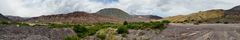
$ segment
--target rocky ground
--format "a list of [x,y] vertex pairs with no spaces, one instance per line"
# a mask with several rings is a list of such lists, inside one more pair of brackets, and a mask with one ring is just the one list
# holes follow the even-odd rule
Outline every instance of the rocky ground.
[[63,40],[63,38],[69,35],[75,35],[74,31],[70,29],[66,28],[59,29],[55,29],[43,27],[21,27],[7,26],[0,26],[0,40]]
[[[202,24],[198,25],[188,24],[171,24],[167,26],[169,27],[168,28],[162,31],[156,29],[142,30],[129,30],[129,34],[125,34],[127,35],[125,36],[118,34],[114,34],[116,35],[115,38],[119,40],[240,40],[240,24]],[[60,29],[55,29],[40,27],[14,27],[10,26],[8,27],[4,26],[0,26],[0,40],[61,40],[65,37],[64,36],[75,34],[71,29],[64,28]],[[100,40],[95,36],[88,36],[90,37],[87,37],[83,40]]]
[[186,24],[170,24],[166,30],[164,30],[161,32],[154,30],[156,31],[150,30],[130,30],[130,34],[127,35],[129,36],[125,38],[133,38],[131,39],[127,39],[130,40],[136,40],[134,39],[141,40],[146,40],[144,39],[151,40],[240,40],[240,24],[202,24],[198,25]]
[[[240,24],[202,24],[198,25],[188,24],[170,24],[167,29],[163,30],[164,31],[156,30],[129,30],[129,34],[126,35],[126,37],[122,37],[121,35],[117,34],[116,38],[119,40],[240,40]],[[94,37],[89,40],[97,40],[95,39],[94,38]],[[85,40],[87,40],[86,38]]]

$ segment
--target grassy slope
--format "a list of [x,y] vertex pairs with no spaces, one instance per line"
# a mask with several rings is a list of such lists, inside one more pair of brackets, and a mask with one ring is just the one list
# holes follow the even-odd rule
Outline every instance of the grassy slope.
[[200,12],[202,11],[188,15],[182,15],[170,17],[163,19],[164,20],[170,20],[172,22],[180,23],[185,22],[192,23],[200,21],[203,22],[211,22],[211,21],[219,19],[223,17],[224,15],[224,10],[223,10],[217,9],[219,10],[212,10],[204,11]]

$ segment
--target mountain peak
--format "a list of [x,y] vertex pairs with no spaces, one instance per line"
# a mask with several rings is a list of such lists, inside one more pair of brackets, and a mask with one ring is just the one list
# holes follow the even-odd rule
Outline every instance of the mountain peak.
[[120,9],[116,8],[105,8],[97,12],[97,14],[107,16],[112,16],[120,18],[129,18],[130,16],[128,13]]

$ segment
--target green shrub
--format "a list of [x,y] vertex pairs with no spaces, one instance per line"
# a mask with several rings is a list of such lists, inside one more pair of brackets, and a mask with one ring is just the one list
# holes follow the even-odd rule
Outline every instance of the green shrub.
[[74,30],[77,34],[77,36],[82,38],[86,36],[88,36],[88,29],[80,25],[74,25],[73,31]]
[[124,21],[123,25],[128,25],[128,22],[126,21]]
[[79,40],[81,39],[77,36],[68,36],[63,38],[65,39],[63,40]]
[[128,33],[128,28],[124,26],[123,27],[119,27],[117,30],[117,33],[120,34]]
[[107,34],[102,32],[97,32],[97,37],[101,39],[102,40],[104,40],[105,39]]
[[5,21],[1,21],[0,24],[6,25],[11,24],[9,22]]
[[53,24],[49,24],[50,28],[69,28],[74,26],[75,25],[65,24],[55,24],[51,23]]
[[31,26],[29,24],[25,23],[17,23],[17,25],[22,26]]
[[105,28],[107,29],[102,29],[98,31],[97,32],[96,34],[98,38],[100,38],[102,40],[116,40],[115,36],[116,32],[116,30],[112,28]]
[[169,20],[163,20],[162,23],[167,24],[171,23],[170,22]]
[[141,25],[133,24],[129,24],[131,25],[127,25],[126,24],[127,28],[132,29],[141,29],[139,28],[140,26]]

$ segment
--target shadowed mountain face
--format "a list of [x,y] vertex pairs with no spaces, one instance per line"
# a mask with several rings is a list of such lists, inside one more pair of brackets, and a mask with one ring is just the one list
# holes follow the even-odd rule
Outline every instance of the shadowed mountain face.
[[11,16],[7,15],[6,17],[11,20],[14,21],[24,21],[29,18],[26,17],[22,17],[16,16]]
[[240,15],[240,5],[238,6],[237,6],[231,9],[225,11],[225,15]]
[[0,21],[9,21],[11,20],[0,13]]

